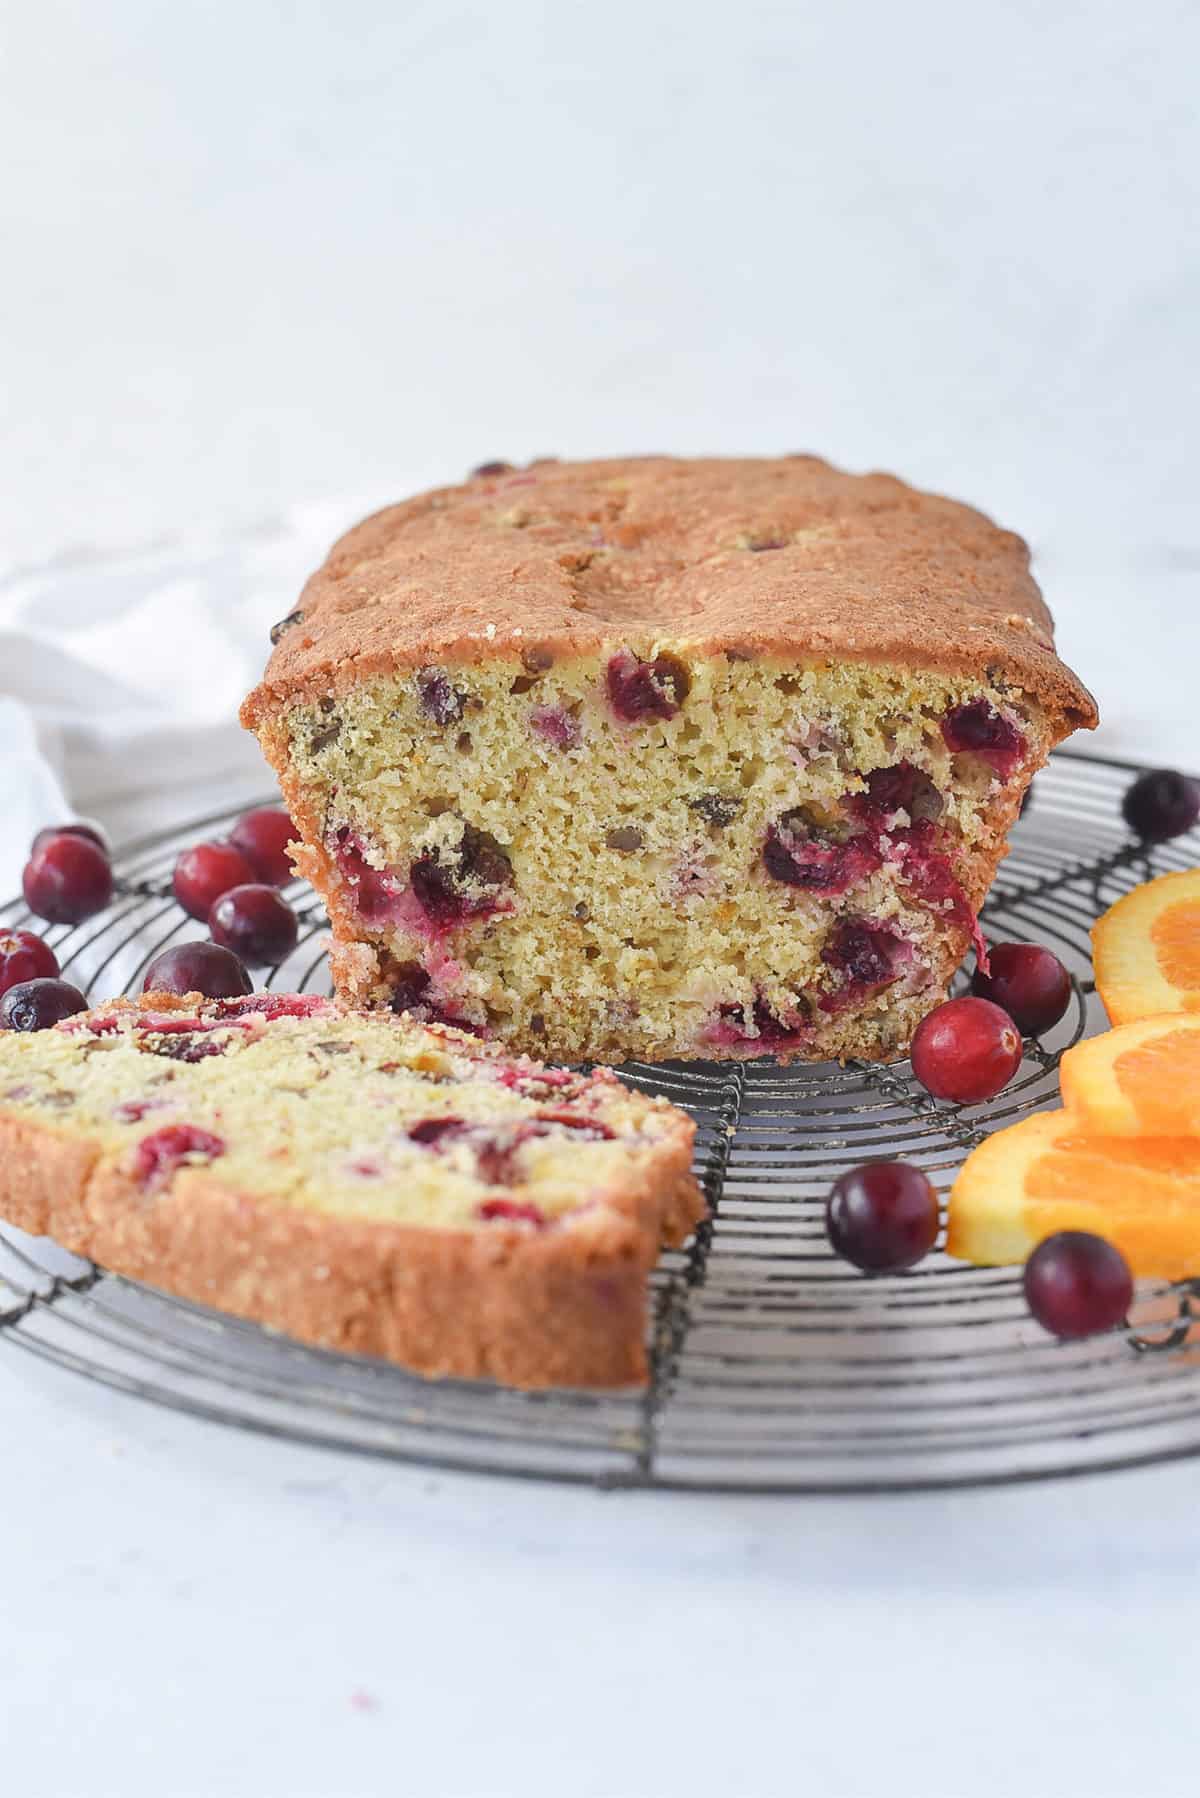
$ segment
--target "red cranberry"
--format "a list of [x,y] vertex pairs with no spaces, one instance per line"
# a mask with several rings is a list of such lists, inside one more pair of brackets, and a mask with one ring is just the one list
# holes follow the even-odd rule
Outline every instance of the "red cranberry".
[[554,747],[564,751],[577,745],[580,738],[580,727],[578,721],[572,714],[557,706],[548,705],[535,707],[530,711],[530,728],[545,741]]
[[842,919],[837,924],[822,951],[822,962],[844,973],[849,981],[861,987],[873,987],[883,985],[895,977],[898,960],[905,946],[887,926],[874,924],[862,919]]
[[1071,982],[1067,969],[1053,953],[1038,945],[1022,943],[1004,943],[992,947],[989,956],[990,974],[976,972],[972,980],[972,993],[1000,1006],[1012,1019],[1024,1036],[1036,1036],[1049,1029],[1064,1016],[1071,999]]
[[23,878],[24,897],[31,911],[50,922],[60,924],[77,924],[91,917],[108,905],[113,895],[113,874],[107,853],[87,837],[57,832],[43,843],[25,866]]
[[278,808],[260,808],[249,811],[241,816],[230,833],[230,841],[252,868],[257,879],[279,887],[287,885],[295,876],[287,851],[288,845],[298,840],[299,834],[287,812]]
[[851,813],[875,825],[884,826],[898,813],[904,812],[913,824],[934,822],[940,817],[943,807],[943,797],[929,776],[908,762],[874,770],[867,775],[867,792],[851,795],[846,802]]
[[423,855],[411,865],[409,880],[412,891],[430,921],[441,928],[448,928],[471,916],[486,914],[499,909],[498,890],[512,883],[512,866],[506,854],[488,833],[466,826],[461,840],[457,866],[443,863],[435,852]]
[[912,1267],[934,1247],[939,1227],[939,1207],[936,1192],[925,1175],[913,1166],[897,1161],[874,1161],[857,1167],[842,1175],[833,1186],[827,1205],[826,1218],[827,1235],[835,1252],[866,1272],[886,1272]]
[[239,959],[228,949],[211,942],[190,942],[167,949],[150,963],[143,982],[143,993],[159,991],[184,996],[195,992],[211,999],[226,998],[249,994],[253,989],[249,974]]
[[102,831],[96,826],[80,823],[73,823],[39,830],[34,837],[30,849],[31,858],[52,839],[57,836],[66,835],[78,836],[94,843],[106,856],[110,854],[108,842]]
[[423,711],[441,727],[460,720],[465,709],[466,695],[453,687],[446,670],[430,667],[419,671],[416,677],[417,692]]
[[335,1007],[330,999],[313,994],[271,992],[255,994],[246,998],[233,997],[222,1002],[222,1013],[234,1017],[259,1015],[269,1022],[287,1018],[304,1018],[335,1015]]
[[163,1128],[143,1138],[138,1144],[134,1164],[135,1177],[143,1187],[166,1185],[181,1164],[194,1158],[208,1162],[221,1156],[226,1149],[222,1139],[208,1131],[188,1124],[175,1124]]
[[1020,1034],[1008,1013],[986,999],[966,997],[949,1001],[933,1010],[919,1025],[912,1043],[912,1066],[917,1078],[933,1096],[964,1104],[982,1102],[998,1094],[1020,1067],[1022,1051]]
[[1117,1248],[1092,1233],[1066,1230],[1044,1239],[1028,1258],[1024,1273],[1024,1293],[1030,1312],[1043,1329],[1062,1339],[1077,1339],[1109,1330],[1120,1324],[1127,1315],[1133,1296],[1133,1281],[1128,1264]]
[[606,682],[610,704],[618,717],[627,723],[648,719],[668,719],[675,716],[690,690],[690,676],[679,659],[665,652],[650,662],[641,661],[628,650],[622,650],[612,657],[607,665]]
[[258,878],[255,869],[241,851],[228,842],[211,842],[198,845],[183,852],[178,858],[174,869],[173,890],[178,902],[192,917],[205,921],[215,902],[233,887],[255,882]]
[[56,978],[60,972],[59,964],[53,951],[40,937],[29,931],[17,930],[0,933],[0,996],[13,986],[41,978]]
[[871,874],[881,865],[882,857],[876,844],[863,836],[840,842],[809,822],[802,808],[795,808],[782,816],[768,831],[762,854],[764,867],[772,878],[785,884],[829,896],[841,894]]
[[451,1141],[472,1129],[462,1118],[444,1116],[423,1120],[410,1127],[407,1134],[411,1140],[423,1146],[436,1148],[446,1141]]
[[541,1209],[535,1204],[509,1199],[497,1198],[484,1201],[477,1207],[477,1213],[484,1221],[496,1221],[529,1223],[539,1229],[545,1228],[548,1221]]
[[208,918],[210,934],[214,941],[252,967],[278,965],[295,949],[298,938],[298,922],[295,914],[272,886],[250,883],[237,886],[224,893],[213,905]]
[[35,978],[9,988],[0,999],[0,1028],[24,1032],[40,1031],[52,1027],[62,1021],[87,1009],[87,1000],[76,986],[57,978]]
[[951,708],[943,720],[941,728],[944,741],[951,752],[975,754],[987,762],[1003,780],[1007,780],[1025,753],[1025,738],[1009,718],[999,712],[987,699],[982,698]]
[[1134,781],[1125,794],[1122,804],[1123,817],[1132,831],[1144,841],[1155,843],[1169,840],[1191,829],[1200,815],[1200,783],[1172,770],[1146,771]]

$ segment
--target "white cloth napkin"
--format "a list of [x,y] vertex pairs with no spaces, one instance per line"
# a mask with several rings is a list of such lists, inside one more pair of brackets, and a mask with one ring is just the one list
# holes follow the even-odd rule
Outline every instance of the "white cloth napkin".
[[261,530],[221,541],[183,540],[117,557],[64,556],[44,567],[10,571],[0,584],[0,899],[16,894],[31,835],[40,826],[82,816],[99,820],[117,841],[271,792],[275,785],[255,742],[237,723],[237,707],[266,665],[271,624],[293,610],[300,587],[339,531],[369,508],[359,499],[303,507]]

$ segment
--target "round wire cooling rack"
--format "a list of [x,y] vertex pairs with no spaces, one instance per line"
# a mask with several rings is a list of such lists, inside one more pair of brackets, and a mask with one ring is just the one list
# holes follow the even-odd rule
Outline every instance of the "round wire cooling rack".
[[[1017,1270],[972,1269],[937,1252],[908,1274],[867,1279],[833,1257],[823,1236],[824,1197],[840,1171],[872,1156],[905,1156],[946,1192],[963,1157],[988,1131],[1058,1102],[1057,1062],[1074,1040],[1105,1025],[1090,983],[1089,927],[1097,914],[1137,881],[1200,861],[1200,831],[1150,851],[1123,834],[1119,803],[1134,767],[1066,753],[1046,767],[984,914],[991,938],[1043,941],[1073,970],[1074,1002],[1062,1024],[1027,1050],[1019,1076],[990,1104],[962,1108],[935,1102],[914,1082],[909,1065],[633,1064],[622,1071],[632,1084],[682,1105],[697,1119],[697,1169],[713,1213],[687,1250],[665,1256],[654,1277],[650,1384],[643,1393],[521,1393],[472,1382],[426,1381],[385,1363],[320,1351],[111,1274],[0,1224],[0,1341],[118,1389],[217,1421],[296,1440],[431,1465],[622,1486],[775,1492],[889,1491],[1062,1476],[1168,1460],[1200,1452],[1200,1332],[1190,1328],[1200,1284],[1143,1284],[1126,1330],[1077,1344],[1055,1344],[1027,1316]],[[170,871],[179,849],[231,822],[234,812],[201,819],[134,845],[117,859],[118,894],[109,911],[78,928],[49,933],[66,972],[96,999],[139,988],[147,962],[167,944],[199,933],[170,898]],[[267,983],[284,990],[327,990],[323,913],[299,884],[300,947]],[[0,911],[9,927],[29,921],[16,903]]]

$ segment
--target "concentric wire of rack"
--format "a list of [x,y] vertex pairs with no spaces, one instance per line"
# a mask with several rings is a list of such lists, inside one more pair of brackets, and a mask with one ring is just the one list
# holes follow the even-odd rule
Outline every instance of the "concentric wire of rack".
[[[1056,1345],[1028,1319],[1015,1271],[971,1269],[937,1252],[909,1274],[866,1279],[833,1257],[824,1239],[823,1204],[840,1171],[872,1156],[903,1156],[924,1169],[944,1193],[964,1155],[988,1131],[1057,1102],[1057,1062],[1073,1041],[1104,1024],[1090,984],[1089,928],[1096,915],[1138,880],[1200,861],[1196,833],[1149,853],[1123,834],[1119,799],[1136,769],[1066,753],[1044,770],[984,916],[992,939],[1037,940],[1056,950],[1075,975],[1074,1004],[1060,1026],[1028,1051],[1018,1078],[991,1104],[965,1108],[936,1103],[914,1082],[908,1064],[777,1068],[774,1064],[629,1066],[625,1078],[686,1108],[698,1121],[697,1168],[714,1214],[686,1252],[666,1256],[654,1281],[650,1385],[644,1393],[518,1393],[471,1382],[425,1382],[387,1364],[315,1350],[123,1279],[0,1225],[0,1341],[114,1387],[204,1417],[306,1442],[434,1465],[625,1486],[758,1491],[883,1491],[1066,1475],[1168,1459],[1200,1452],[1200,1345],[1190,1339],[1192,1288],[1142,1287],[1129,1330],[1075,1345]],[[223,814],[134,845],[119,861],[120,895],[106,914],[58,937],[56,948],[69,975],[97,998],[139,988],[146,963],[168,943],[198,933],[169,898],[169,871],[179,849],[229,822]],[[322,915],[304,889],[295,889],[303,920],[299,950],[270,980],[278,988],[327,990]],[[15,904],[0,914],[10,926],[27,921]]]

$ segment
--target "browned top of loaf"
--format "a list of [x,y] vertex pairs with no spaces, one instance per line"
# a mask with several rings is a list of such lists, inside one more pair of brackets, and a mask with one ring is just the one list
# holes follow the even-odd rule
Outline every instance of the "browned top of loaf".
[[911,488],[889,474],[849,475],[812,456],[687,460],[658,457],[573,463],[544,461],[421,495],[369,517],[342,538],[309,582],[242,717],[249,726],[282,701],[339,691],[363,675],[398,667],[546,648],[585,651],[623,644],[641,650],[659,638],[698,652],[775,650],[801,658],[887,661],[968,673],[994,666],[1035,692],[1068,728],[1096,721],[1093,699],[1054,653],[1052,621],[1031,573],[1026,543],[968,506]]

